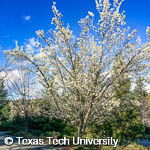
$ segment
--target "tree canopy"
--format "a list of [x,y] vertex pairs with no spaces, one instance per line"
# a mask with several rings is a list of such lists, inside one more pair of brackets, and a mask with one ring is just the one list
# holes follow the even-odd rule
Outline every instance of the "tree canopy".
[[141,44],[139,39],[136,34],[136,30],[131,31],[129,26],[128,28],[125,21],[125,12],[120,12],[120,8],[123,1],[114,0],[111,4],[109,0],[96,0],[96,8],[99,15],[99,19],[95,21],[93,12],[88,12],[88,15],[79,21],[79,25],[81,29],[79,36],[74,35],[69,25],[66,26],[62,20],[62,15],[56,7],[56,2],[53,3],[52,9],[54,16],[51,23],[56,27],[51,29],[46,33],[42,30],[35,31],[41,41],[37,46],[37,49],[24,49],[22,45],[20,48],[16,42],[16,47],[11,51],[6,52],[7,56],[13,64],[19,59],[30,66],[30,70],[34,73],[36,78],[43,87],[44,91],[44,97],[50,102],[49,115],[68,120],[79,126],[78,135],[82,136],[89,122],[102,122],[108,118],[113,108],[119,105],[118,101],[114,100],[112,91],[113,85],[117,83],[123,75],[129,74],[131,78],[135,78],[139,75],[143,75],[147,73],[150,50],[150,28],[147,28],[147,32],[148,40],[145,44]]

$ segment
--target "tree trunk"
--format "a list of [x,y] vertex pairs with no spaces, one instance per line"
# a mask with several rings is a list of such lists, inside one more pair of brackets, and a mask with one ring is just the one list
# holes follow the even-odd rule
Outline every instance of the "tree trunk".
[[84,121],[82,120],[80,120],[80,122],[78,130],[78,137],[82,138],[83,134],[83,127]]
[[83,132],[84,124],[84,119],[83,112],[80,112],[80,120],[78,130],[78,137],[82,138],[83,134],[84,130]]
[[28,115],[26,111],[25,113],[25,117],[24,115],[25,123],[25,132],[28,132]]
[[80,122],[78,130],[78,137],[82,138],[83,135],[87,126],[87,121],[88,123],[89,116],[91,112],[92,106],[92,104],[91,104],[86,114],[84,116],[82,111],[82,113],[80,113]]

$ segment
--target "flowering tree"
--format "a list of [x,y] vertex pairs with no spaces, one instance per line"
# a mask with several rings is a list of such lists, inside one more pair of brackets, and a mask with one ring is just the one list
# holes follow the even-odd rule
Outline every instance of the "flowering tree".
[[[37,46],[36,50],[27,49],[25,50],[16,45],[16,48],[11,51],[7,51],[7,55],[12,61],[17,58],[22,58],[29,62],[32,70],[38,78],[38,80],[45,88],[45,98],[50,101],[51,104],[49,109],[50,113],[49,115],[69,120],[78,125],[78,136],[82,136],[90,122],[103,122],[109,115],[114,106],[118,105],[118,102],[112,98],[112,87],[123,74],[128,74],[132,77],[136,77],[139,74],[144,73],[143,71],[147,69],[147,63],[149,59],[150,43],[148,42],[142,45],[139,38],[136,39],[136,30],[130,31],[130,27],[126,27],[125,17],[124,12],[120,13],[119,10],[123,0],[113,0],[113,5],[107,0],[96,0],[96,8],[99,15],[99,19],[95,25],[94,14],[89,11],[87,16],[79,21],[79,24],[81,28],[80,36],[76,38],[68,24],[66,27],[62,21],[62,14],[57,9],[55,3],[53,4],[52,9],[55,17],[52,20],[52,24],[55,24],[55,29],[48,30],[50,31],[46,35],[42,29],[36,32],[39,37],[42,41]],[[147,35],[150,40],[149,32],[150,28],[147,28]],[[114,69],[118,65],[119,65],[118,69]],[[37,48],[39,51],[37,54]]]

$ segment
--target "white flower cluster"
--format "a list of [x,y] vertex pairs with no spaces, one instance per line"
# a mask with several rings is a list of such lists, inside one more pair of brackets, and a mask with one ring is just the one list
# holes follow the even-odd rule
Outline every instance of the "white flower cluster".
[[150,40],[150,27],[147,27],[146,32],[149,42]]

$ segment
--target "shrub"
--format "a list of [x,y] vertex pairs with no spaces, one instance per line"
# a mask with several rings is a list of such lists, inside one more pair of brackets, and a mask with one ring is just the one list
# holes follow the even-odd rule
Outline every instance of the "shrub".
[[59,137],[60,136],[63,137],[65,135],[69,136],[73,136],[76,135],[77,131],[77,128],[76,128],[69,123],[67,123],[59,119],[55,118],[51,119],[45,116],[34,116],[30,118],[29,117],[29,122],[28,126],[30,130],[38,130],[42,131],[45,135],[54,135],[54,133],[60,133]]
[[144,128],[139,116],[139,115],[136,109],[132,109],[134,110],[120,112],[120,115],[116,114],[115,117],[110,120],[105,121],[104,123],[99,125],[100,124],[95,124],[88,128],[87,132],[86,132],[88,137],[91,138],[107,137],[111,137],[115,138],[119,140],[119,144],[128,143],[132,142],[139,138],[143,138],[144,134]]
[[14,123],[10,121],[2,121],[0,124],[0,130],[5,131],[10,131],[10,130],[14,132],[20,131],[20,127],[16,125],[12,124]]
[[145,127],[145,134],[150,134],[150,127]]

